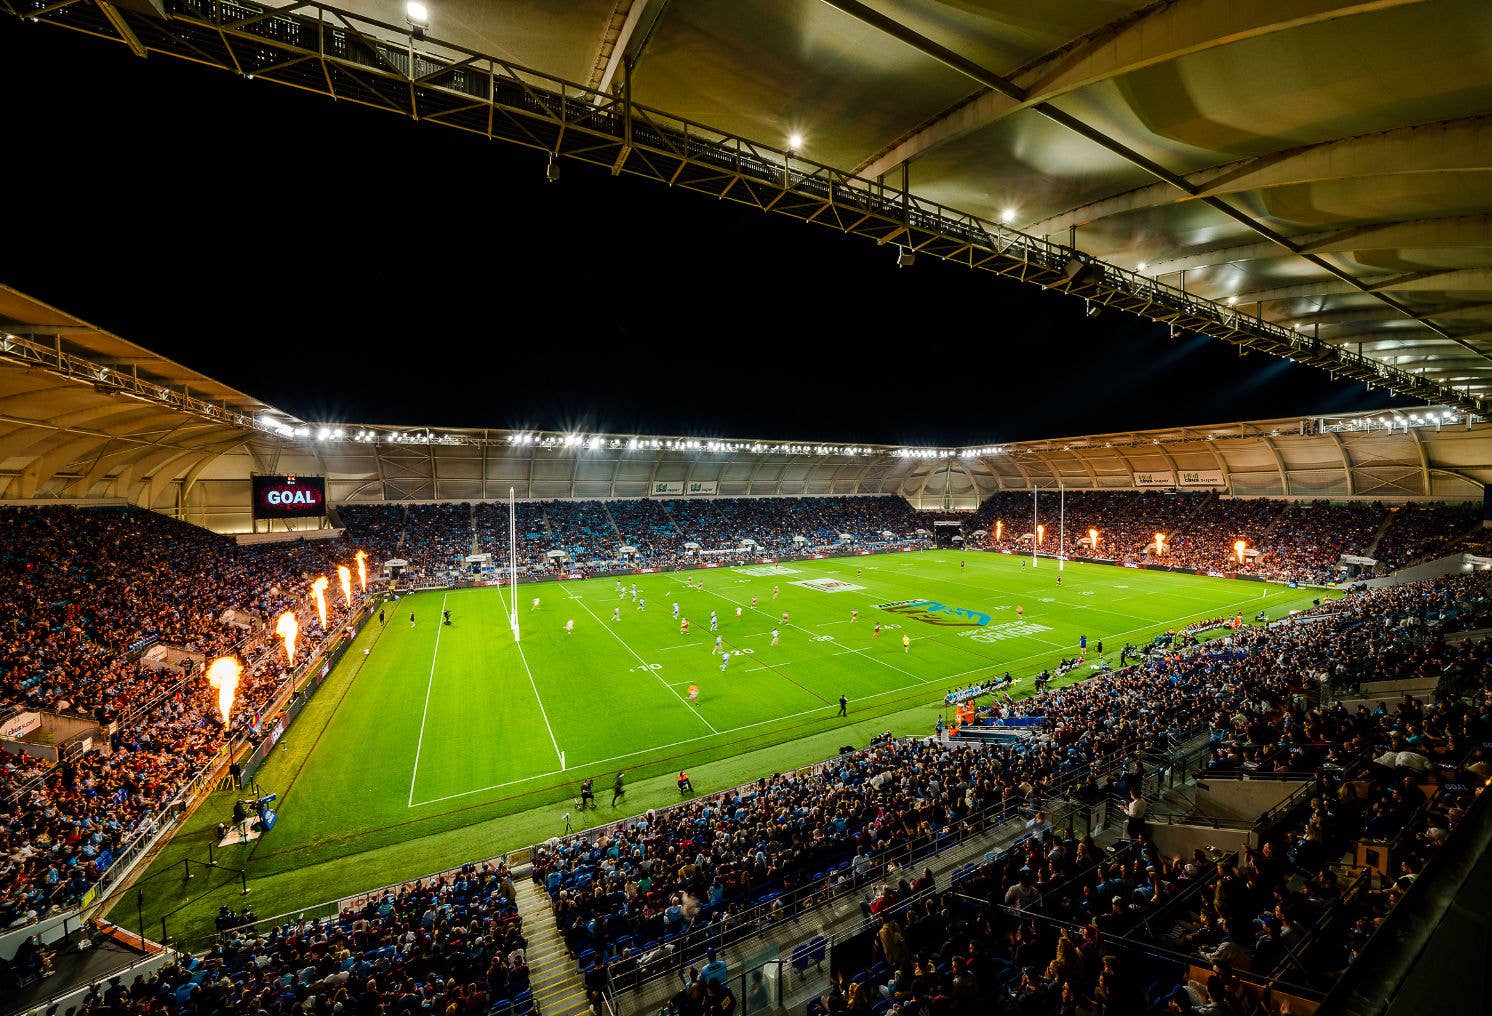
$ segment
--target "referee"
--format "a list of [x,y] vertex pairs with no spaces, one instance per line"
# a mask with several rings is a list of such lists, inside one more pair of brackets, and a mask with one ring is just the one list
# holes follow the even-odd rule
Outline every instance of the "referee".
[[615,807],[619,799],[623,797],[625,793],[624,786],[624,772],[619,771],[615,777],[613,787],[614,793],[611,805]]

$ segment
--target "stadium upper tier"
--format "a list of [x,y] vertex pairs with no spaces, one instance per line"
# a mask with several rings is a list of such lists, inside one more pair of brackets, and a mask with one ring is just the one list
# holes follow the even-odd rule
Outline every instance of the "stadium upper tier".
[[298,420],[242,393],[10,289],[0,287],[0,500],[107,499],[162,511],[224,533],[250,529],[250,475],[268,473],[327,476],[330,503],[499,500],[512,489],[523,500],[719,496],[901,495],[917,508],[971,509],[999,491],[1042,488],[1218,490],[1232,495],[1326,498],[1477,500],[1492,474],[1492,423],[1441,406],[1340,417],[1330,415],[949,448],[710,437],[403,427]]

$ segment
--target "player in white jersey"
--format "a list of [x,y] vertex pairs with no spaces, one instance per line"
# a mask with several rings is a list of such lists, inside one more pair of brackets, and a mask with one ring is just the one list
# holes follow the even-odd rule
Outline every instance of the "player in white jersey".
[[567,635],[573,634],[574,627],[575,623],[574,619],[569,619],[566,623],[565,628]]
[[771,646],[777,646],[779,641],[779,632],[777,629],[773,629],[771,633]]
[[722,651],[723,647],[723,640],[721,636],[717,635],[715,639],[714,646],[712,649],[712,655]]
[[635,585],[632,590],[632,598],[635,603],[638,599],[638,595]]
[[616,591],[619,597],[624,596],[624,586],[621,580],[618,579],[615,586]]
[[680,615],[680,607],[678,601],[673,601],[672,606],[672,615],[674,619],[678,619]]
[[615,607],[613,611],[612,621],[620,621],[620,607]]
[[531,606],[531,610],[535,610],[539,608],[540,602],[540,597],[534,597]]
[[711,632],[717,632],[719,628],[717,619],[712,613],[709,626]]
[[723,652],[721,655],[721,664],[720,668],[721,672],[725,672],[730,656],[730,652]]
[[645,597],[638,599],[637,604],[637,608],[639,612],[645,612],[646,602]]
[[741,606],[737,606],[735,610],[735,615],[738,620],[742,618],[743,613],[743,609]]

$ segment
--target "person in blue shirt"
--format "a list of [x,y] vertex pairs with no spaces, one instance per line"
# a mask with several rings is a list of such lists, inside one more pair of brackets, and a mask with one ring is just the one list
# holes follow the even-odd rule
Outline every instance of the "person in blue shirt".
[[699,977],[700,981],[707,985],[713,981],[725,984],[728,975],[726,962],[719,958],[714,947],[709,947],[706,955],[707,961],[701,969]]

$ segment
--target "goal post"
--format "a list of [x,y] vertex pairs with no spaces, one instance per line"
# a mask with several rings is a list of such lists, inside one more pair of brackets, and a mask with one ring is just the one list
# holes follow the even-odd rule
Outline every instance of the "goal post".
[[520,641],[519,607],[516,553],[517,542],[516,535],[516,500],[514,488],[510,486],[509,495],[509,558],[510,612],[509,623],[515,642]]

